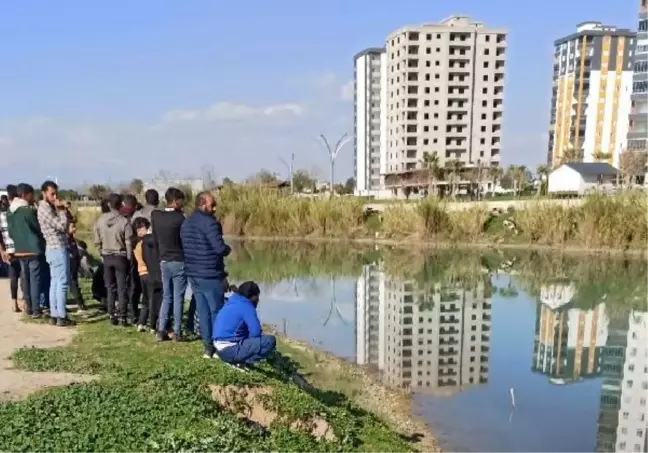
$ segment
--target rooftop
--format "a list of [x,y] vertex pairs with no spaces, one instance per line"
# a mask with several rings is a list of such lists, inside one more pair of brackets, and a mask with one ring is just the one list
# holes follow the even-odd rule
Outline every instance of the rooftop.
[[618,171],[616,168],[607,163],[601,162],[572,162],[564,164],[564,165],[576,171],[582,175],[596,175],[613,176],[617,175]]

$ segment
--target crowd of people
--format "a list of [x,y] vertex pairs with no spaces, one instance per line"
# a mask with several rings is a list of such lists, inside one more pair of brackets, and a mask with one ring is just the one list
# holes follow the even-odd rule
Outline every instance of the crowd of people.
[[[93,238],[101,260],[93,268],[86,243],[76,238],[76,222],[70,210],[70,203],[59,199],[57,183],[47,180],[41,187],[41,200],[36,202],[33,187],[25,183],[7,186],[7,194],[0,202],[0,252],[8,270],[13,310],[35,318],[46,317],[51,324],[62,327],[74,326],[67,312],[68,291],[81,311],[87,309],[79,284],[79,277],[93,278],[92,293],[113,326],[135,326],[139,332],[152,332],[158,341],[186,341],[194,330],[198,330],[204,346],[203,358],[218,358],[243,368],[268,357],[277,346],[274,336],[263,334],[256,310],[261,288],[251,280],[236,287],[228,283],[225,260],[232,250],[224,241],[221,225],[215,216],[216,200],[210,192],[202,192],[196,196],[194,213],[184,214],[185,194],[179,189],[171,187],[165,192],[165,207],[161,209],[158,191],[145,191],[143,206],[133,194],[111,194],[101,202],[101,214],[93,228]],[[192,291],[183,332],[182,321],[188,287]],[[23,308],[19,304],[18,287],[22,289]]]

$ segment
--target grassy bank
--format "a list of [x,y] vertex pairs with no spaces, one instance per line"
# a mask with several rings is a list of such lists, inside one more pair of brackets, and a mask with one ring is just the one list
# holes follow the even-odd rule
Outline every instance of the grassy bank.
[[463,211],[449,211],[445,203],[432,199],[406,204],[401,203],[393,205],[380,214],[365,214],[363,201],[353,198],[320,199],[290,198],[278,192],[227,188],[220,192],[218,210],[226,234],[242,236],[355,238],[374,237],[435,242],[466,243],[477,242],[534,244],[556,246],[574,246],[618,249],[645,248],[648,240],[647,201],[644,192],[630,192],[615,196],[592,195],[579,207],[566,207],[538,201],[536,205],[518,212],[492,213],[484,207],[476,207]]
[[[0,405],[0,450],[5,451],[385,451],[410,451],[415,447],[408,439],[414,427],[405,422],[407,415],[391,417],[389,425],[402,429],[400,434],[364,408],[362,403],[370,398],[357,382],[359,377],[350,372],[338,373],[339,381],[317,371],[324,359],[313,360],[314,354],[292,342],[280,341],[281,354],[271,364],[264,364],[251,373],[241,373],[215,360],[205,360],[200,357],[201,346],[197,343],[156,343],[151,335],[138,333],[133,329],[118,330],[104,322],[86,322],[77,326],[79,332],[70,346],[52,349],[21,349],[12,356],[17,368],[33,371],[65,371],[99,376],[95,382],[45,390],[22,401]],[[419,445],[427,451],[436,445],[427,437],[425,443]],[[293,378],[298,371],[308,376],[309,383]],[[345,381],[349,384],[345,390],[337,387]]]
[[[510,209],[506,212],[496,213],[488,211],[485,205],[472,207],[462,211],[449,210],[445,202],[434,199],[405,203],[395,203],[381,213],[366,213],[363,198],[343,197],[332,199],[290,197],[279,191],[234,187],[227,187],[218,193],[217,215],[221,219],[225,234],[242,237],[287,237],[353,239],[369,238],[436,243],[528,244],[561,248],[572,247],[622,250],[633,249],[645,249],[648,241],[648,204],[645,192],[627,192],[616,196],[594,195],[587,197],[582,205],[569,207],[550,203],[540,199],[519,212]],[[80,235],[85,239],[89,239],[91,227],[99,213],[87,210],[78,212]]]

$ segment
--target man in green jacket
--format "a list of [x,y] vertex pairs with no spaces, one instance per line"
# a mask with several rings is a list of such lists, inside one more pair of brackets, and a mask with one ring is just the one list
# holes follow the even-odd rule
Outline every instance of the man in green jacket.
[[20,261],[23,279],[24,298],[26,302],[27,314],[35,318],[41,317],[40,299],[44,284],[41,277],[43,269],[43,260],[45,249],[45,244],[33,205],[34,201],[34,191],[32,185],[21,183],[17,188],[18,196],[12,201],[7,218],[9,233],[14,241],[15,255]]

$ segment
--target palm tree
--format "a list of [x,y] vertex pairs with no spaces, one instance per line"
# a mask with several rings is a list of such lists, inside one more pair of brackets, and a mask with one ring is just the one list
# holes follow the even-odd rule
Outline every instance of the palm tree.
[[509,177],[512,182],[513,186],[514,197],[515,196],[517,196],[517,175],[518,167],[512,164],[507,167],[506,172],[505,172],[507,177]]
[[516,176],[518,195],[522,190],[527,182],[527,171],[526,166],[522,165],[516,167]]
[[443,169],[439,165],[439,160],[438,156],[436,152],[430,153],[426,151],[423,155],[422,167],[427,170],[428,178],[428,196],[437,195],[437,182],[442,178],[443,174]]
[[478,162],[475,168],[475,176],[477,187],[477,200],[481,200],[481,184],[485,176],[487,177],[487,174],[489,170],[487,166],[483,162]]
[[446,161],[446,168],[450,175],[451,187],[451,193],[453,198],[457,197],[456,196],[456,189],[458,188],[458,184],[460,179],[460,173],[463,167],[463,162],[459,160],[455,159],[450,160]]
[[562,155],[559,159],[559,166],[571,162],[576,162],[580,161],[580,153],[578,149],[574,148],[573,144],[568,143],[564,149]]
[[488,176],[492,184],[491,194],[494,193],[495,188],[501,179],[504,174],[504,170],[500,167],[490,167],[488,170]]
[[548,176],[550,172],[550,169],[548,165],[541,164],[536,167],[536,172],[541,181],[540,188],[537,195],[545,195],[547,190],[548,182]]

